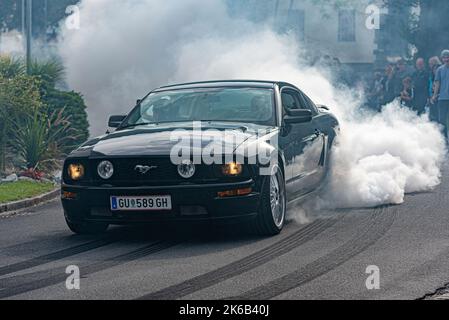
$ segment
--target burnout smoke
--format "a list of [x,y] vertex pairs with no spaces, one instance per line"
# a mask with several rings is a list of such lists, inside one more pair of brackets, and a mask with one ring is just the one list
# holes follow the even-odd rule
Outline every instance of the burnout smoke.
[[6,32],[0,33],[0,54],[5,55],[20,56],[24,54],[24,50],[23,46],[24,42],[22,36],[19,32],[15,31],[8,31],[10,32]]
[[136,100],[156,86],[174,82],[220,79],[256,79],[283,80],[293,83],[302,89],[318,103],[330,106],[341,122],[341,136],[333,153],[329,183],[319,202],[320,206],[366,207],[384,204],[397,204],[403,202],[405,193],[432,189],[440,183],[440,168],[445,155],[445,142],[437,126],[429,122],[425,116],[421,117],[392,103],[377,115],[360,114],[357,110],[361,104],[360,93],[334,86],[326,71],[308,67],[302,60],[303,49],[293,36],[276,34],[268,25],[255,24],[229,15],[224,1],[214,0],[157,1],[153,0],[126,1],[116,0],[81,1],[80,8],[81,30],[64,30],[59,43],[60,52],[67,69],[68,82],[70,87],[83,93],[88,103],[92,134],[104,133],[107,115],[127,112]]

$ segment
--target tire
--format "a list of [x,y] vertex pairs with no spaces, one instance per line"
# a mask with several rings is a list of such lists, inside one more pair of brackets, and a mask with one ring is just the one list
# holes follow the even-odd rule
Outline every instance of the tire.
[[89,222],[75,223],[69,222],[66,218],[66,221],[67,225],[72,232],[77,234],[84,235],[92,235],[104,233],[108,228],[109,224],[105,223]]
[[[287,207],[285,180],[282,171],[277,167],[274,174],[267,179],[264,184],[261,199],[261,204],[256,218],[252,224],[252,230],[256,233],[263,236],[274,236],[279,234],[283,229],[285,222]],[[272,207],[272,200],[276,202]]]

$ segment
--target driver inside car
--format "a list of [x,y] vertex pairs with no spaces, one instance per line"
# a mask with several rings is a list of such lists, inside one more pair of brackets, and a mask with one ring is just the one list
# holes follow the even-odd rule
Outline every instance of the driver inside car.
[[270,102],[266,96],[259,95],[259,96],[254,97],[251,102],[251,111],[254,115],[254,119],[257,120],[264,121],[271,118],[272,114],[272,108]]

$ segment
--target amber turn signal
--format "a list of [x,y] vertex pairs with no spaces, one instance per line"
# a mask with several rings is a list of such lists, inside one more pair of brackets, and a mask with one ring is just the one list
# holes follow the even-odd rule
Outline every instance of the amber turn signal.
[[250,194],[252,192],[252,188],[245,188],[243,189],[230,190],[228,191],[218,192],[218,196],[221,198],[238,196],[242,196]]
[[62,194],[62,199],[72,200],[77,198],[77,194],[72,192],[63,191]]

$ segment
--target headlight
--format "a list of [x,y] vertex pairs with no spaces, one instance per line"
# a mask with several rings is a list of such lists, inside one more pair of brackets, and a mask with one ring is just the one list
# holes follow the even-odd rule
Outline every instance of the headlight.
[[68,174],[70,178],[71,179],[75,181],[82,179],[84,177],[85,171],[84,166],[81,164],[70,164],[68,167]]
[[114,168],[112,163],[108,161],[103,161],[98,165],[97,170],[98,174],[102,179],[106,180],[111,178],[114,173]]
[[227,176],[237,176],[241,174],[243,170],[243,166],[240,164],[235,162],[231,162],[222,166],[222,173]]

